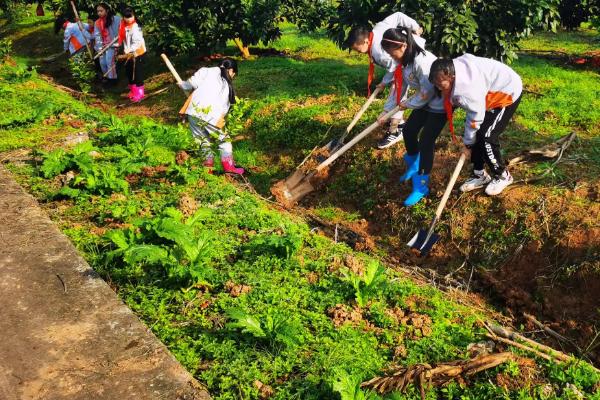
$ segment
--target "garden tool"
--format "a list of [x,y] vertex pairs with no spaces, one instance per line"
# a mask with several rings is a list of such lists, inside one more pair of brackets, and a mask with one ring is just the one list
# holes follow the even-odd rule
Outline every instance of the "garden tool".
[[[166,55],[167,54],[162,53],[161,56],[167,67],[172,74],[178,84],[182,83],[183,82],[177,71],[175,69]],[[188,92],[184,90],[184,92],[187,96]]]
[[113,40],[100,50],[96,54],[93,59],[95,60],[97,59],[113,45],[118,40],[118,36],[113,39]]
[[[83,37],[85,38],[85,30],[82,23],[81,23],[79,15],[75,5],[73,1],[70,1],[74,14],[76,18],[78,27]],[[94,60],[94,57],[90,46],[88,41],[84,40],[89,55],[92,60]]]
[[[306,195],[314,190],[310,180],[318,173],[327,167],[349,149],[380,126],[378,121],[376,121],[356,136],[349,142],[338,149],[312,171],[307,173],[298,168],[289,178],[274,185],[271,190],[279,200],[286,204],[291,206]],[[388,120],[393,115],[400,110],[398,106],[383,116],[384,121]]]
[[329,152],[334,152],[342,146],[344,145],[344,141],[347,136],[359,120],[375,99],[382,89],[383,88],[377,87],[361,108],[356,114],[344,133],[341,137],[333,139],[320,149]]
[[406,244],[412,248],[419,250],[422,256],[427,254],[435,243],[440,239],[439,235],[435,234],[434,230],[440,218],[447,201],[465,162],[466,156],[463,152],[460,157],[444,193],[440,203],[436,209],[435,216],[428,230],[421,230]]

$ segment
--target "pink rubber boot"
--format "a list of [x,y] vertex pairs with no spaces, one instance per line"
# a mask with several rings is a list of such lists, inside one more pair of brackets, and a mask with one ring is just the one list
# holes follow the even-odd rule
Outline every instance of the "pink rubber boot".
[[203,165],[206,169],[207,167],[207,171],[209,174],[213,174],[214,163],[214,159],[212,158],[207,158],[203,163]]
[[132,101],[135,95],[135,87],[137,87],[133,84],[129,84],[128,87],[129,87],[129,91],[128,98]]
[[222,156],[221,161],[224,171],[227,173],[239,174],[240,175],[244,173],[244,169],[243,168],[239,168],[235,166],[234,160],[232,155],[228,155],[230,156]]
[[135,86],[134,95],[134,96],[132,99],[133,102],[140,102],[145,96],[144,89],[144,85],[140,85],[142,86]]

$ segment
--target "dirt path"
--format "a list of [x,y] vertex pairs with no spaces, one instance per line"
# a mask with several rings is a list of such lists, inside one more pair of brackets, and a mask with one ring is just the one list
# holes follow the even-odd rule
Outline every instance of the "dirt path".
[[0,323],[0,400],[30,399],[168,399],[197,400],[211,398],[159,341],[118,298],[105,282],[97,276],[69,241],[52,223],[39,207],[35,200],[18,186],[7,171],[0,166],[0,305],[2,312]]

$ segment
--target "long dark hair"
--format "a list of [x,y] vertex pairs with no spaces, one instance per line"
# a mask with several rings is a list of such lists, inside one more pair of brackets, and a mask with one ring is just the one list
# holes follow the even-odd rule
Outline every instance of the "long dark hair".
[[455,69],[454,64],[452,59],[446,58],[439,58],[433,62],[430,68],[429,80],[434,86],[437,96],[441,98],[441,91],[435,86],[435,82],[440,75],[443,75],[449,77],[455,77]]
[[106,11],[106,22],[105,27],[108,28],[112,25],[114,16],[115,15],[112,9],[107,3],[101,2],[95,7],[101,7],[105,9]]
[[235,96],[235,92],[233,87],[232,80],[228,73],[228,70],[231,69],[237,74],[238,70],[238,65],[236,61],[230,58],[224,58],[220,63],[218,67],[220,68],[222,78],[225,79],[228,84],[229,90],[229,104],[236,104]]
[[425,51],[420,46],[416,44],[410,29],[405,27],[400,27],[396,28],[391,28],[385,31],[381,43],[382,48],[389,53],[398,48],[403,44],[407,46],[402,59],[402,65],[405,66],[413,63],[418,54],[425,54]]
[[65,23],[69,21],[64,15],[58,15],[55,20],[54,23],[54,31],[57,35],[62,28]]

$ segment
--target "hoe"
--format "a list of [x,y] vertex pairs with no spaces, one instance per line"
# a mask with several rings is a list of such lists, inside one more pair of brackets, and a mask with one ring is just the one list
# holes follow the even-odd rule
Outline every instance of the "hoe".
[[[288,207],[292,207],[293,205],[315,189],[311,183],[311,179],[331,164],[345,152],[373,131],[379,127],[379,123],[376,121],[356,136],[349,142],[338,149],[324,161],[316,167],[312,171],[308,172],[297,169],[288,179],[279,182],[272,187],[271,191],[275,196],[279,202]],[[386,121],[394,114],[399,111],[399,107],[395,107],[382,118]]]

